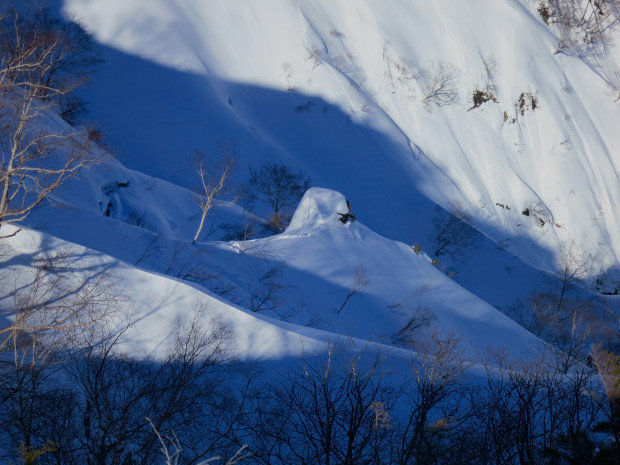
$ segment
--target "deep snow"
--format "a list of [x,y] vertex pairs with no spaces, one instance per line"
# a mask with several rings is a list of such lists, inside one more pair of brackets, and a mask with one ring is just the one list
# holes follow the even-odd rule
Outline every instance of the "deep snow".
[[[87,256],[112,263],[124,293],[136,304],[132,352],[161,353],[169,336],[167,323],[201,297],[236,328],[241,353],[248,357],[279,359],[325,348],[326,341],[343,336],[389,344],[411,309],[429,308],[443,335],[456,333],[471,357],[487,347],[504,347],[516,357],[538,341],[497,310],[541,287],[540,269],[554,270],[560,250],[570,247],[596,257],[596,272],[612,289],[620,280],[611,272],[620,261],[619,106],[614,88],[588,61],[554,52],[558,40],[526,0],[480,0],[474,9],[467,1],[401,2],[394,0],[301,1],[273,0],[269,6],[251,1],[51,0],[59,12],[79,16],[102,45],[106,64],[82,93],[90,103],[90,118],[102,129],[107,148],[116,157],[70,181],[28,219],[31,228],[12,239],[17,253],[34,252],[41,243],[73,244]],[[214,232],[191,246],[199,212],[191,193],[199,181],[189,161],[195,148],[215,152],[218,144],[236,144],[240,153],[236,182],[245,181],[248,167],[272,160],[309,173],[316,187],[305,196],[288,228],[282,235],[240,243],[219,241],[221,223],[241,221],[242,207],[217,208],[208,221]],[[440,257],[439,268],[431,263],[433,219],[436,203],[447,208],[457,200],[486,239],[459,264]],[[252,313],[252,299],[266,290],[264,276],[272,269],[281,288],[282,305],[277,311]],[[442,107],[423,100],[438,69],[452,75],[453,102]],[[185,265],[197,263],[210,272],[213,278],[191,285],[179,279]],[[370,282],[338,312],[358,269],[363,269]],[[471,110],[473,91],[491,90],[496,99]],[[343,226],[336,213],[346,211],[345,194],[359,221]],[[521,96],[537,99],[536,109],[519,110]],[[414,242],[423,246],[420,255],[411,250]],[[256,214],[266,217],[269,211],[259,207]]]

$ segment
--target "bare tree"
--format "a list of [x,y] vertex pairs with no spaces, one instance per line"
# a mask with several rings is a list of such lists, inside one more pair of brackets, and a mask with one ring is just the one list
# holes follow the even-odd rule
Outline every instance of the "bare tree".
[[339,315],[351,298],[361,292],[370,282],[365,267],[362,265],[358,265],[355,269],[354,279],[345,299],[338,310]]
[[455,103],[458,99],[458,93],[456,87],[459,74],[456,68],[441,61],[433,64],[430,76],[424,74],[420,75],[420,80],[424,75],[423,86],[424,95],[423,100],[424,104],[433,104],[440,107]]
[[605,319],[601,318],[594,301],[578,297],[564,298],[560,306],[558,306],[558,296],[555,291],[533,292],[525,302],[518,301],[515,305],[509,307],[506,313],[518,323],[533,334],[550,344],[546,351],[553,351],[553,370],[563,374],[568,374],[577,366],[586,362],[592,342],[600,339],[601,329],[606,323]]
[[112,315],[117,309],[118,296],[114,291],[114,282],[104,266],[83,270],[74,263],[76,256],[72,249],[67,248],[40,254],[34,257],[34,270],[32,276],[11,271],[8,276],[3,277],[2,288],[3,294],[1,316],[11,317],[10,324],[0,329],[0,352],[9,351],[17,370],[42,364],[60,348],[69,344],[72,339],[87,328]]
[[58,374],[67,351],[94,328],[115,317],[119,310],[119,297],[114,288],[114,283],[104,265],[83,268],[75,264],[79,257],[72,249],[62,249],[39,254],[33,258],[33,271],[23,272],[10,268],[3,273],[0,291],[0,318],[10,323],[0,329],[0,440],[5,441],[0,450],[16,451],[21,444],[26,450],[37,449],[48,441],[54,442],[75,437],[75,424],[71,420],[73,413],[72,400],[74,395],[61,385]]
[[568,292],[592,274],[595,260],[590,254],[586,253],[579,249],[573,241],[569,244],[562,247],[556,260],[557,270],[557,278],[552,281],[555,288],[557,299],[556,306],[559,311],[563,306],[564,301]]
[[539,6],[539,11],[547,24],[556,25],[559,30],[559,40],[556,52],[572,53],[581,56],[591,53],[600,46],[607,55],[606,47],[611,41],[610,33],[620,22],[620,2],[616,0],[589,0],[585,1],[571,0],[549,0]]
[[555,352],[548,353],[542,345],[537,353],[519,360],[511,360],[502,352],[492,353],[481,362],[487,371],[486,385],[470,392],[472,414],[464,428],[472,433],[471,440],[475,445],[470,451],[474,457],[471,461],[502,464],[569,463],[614,463],[598,460],[594,426],[602,413],[596,401],[596,385],[593,381],[592,370],[584,365],[577,366],[568,376],[559,374],[555,365]]
[[48,7],[36,7],[32,12],[21,14],[14,10],[8,11],[2,24],[2,32],[0,40],[0,53],[4,58],[20,56],[20,48],[24,46],[30,50],[31,56],[30,62],[38,62],[42,67],[32,68],[27,72],[13,73],[13,78],[18,81],[26,79],[39,86],[38,92],[41,97],[54,100],[58,106],[60,116],[72,125],[76,122],[76,118],[85,113],[85,104],[82,99],[71,92],[74,88],[87,81],[89,77],[102,64],[101,53],[93,38],[76,18],[65,20],[54,16]]
[[234,333],[218,316],[211,316],[205,302],[195,301],[192,315],[188,318],[177,318],[172,323],[172,344],[162,360],[133,357],[118,346],[126,336],[125,330],[111,325],[100,325],[71,352],[67,368],[71,383],[79,396],[74,407],[83,427],[80,435],[72,440],[78,442],[72,463],[90,463],[100,465],[123,463],[134,463],[145,465],[155,460],[158,440],[144,418],[150,418],[152,428],[166,435],[174,434],[179,453],[186,453],[182,463],[194,464],[224,448],[232,447],[234,427],[240,407],[235,398],[235,389],[227,383],[238,373],[234,361]]
[[91,166],[98,157],[87,134],[65,127],[53,126],[53,115],[58,113],[59,101],[67,99],[92,68],[97,60],[89,36],[76,25],[68,26],[62,22],[53,20],[46,10],[25,17],[14,10],[4,12],[0,19],[0,225],[21,221],[52,192],[83,168]]
[[265,464],[327,464],[337,463],[346,465],[392,463],[389,459],[391,452],[389,441],[391,434],[390,415],[396,396],[384,378],[382,354],[366,349],[360,353],[345,344],[331,345],[324,360],[307,362],[288,377],[276,380],[265,387],[260,387],[255,394],[255,403],[251,409],[254,413],[249,426],[253,432],[250,447],[255,457]]
[[249,190],[248,194],[251,198],[271,206],[273,213],[269,223],[279,232],[283,231],[286,225],[283,215],[283,211],[287,208],[295,208],[305,192],[310,186],[310,180],[303,172],[293,173],[290,168],[284,165],[273,163],[265,163],[258,170],[250,167],[250,177],[248,181]]
[[415,337],[408,340],[408,347],[416,352],[411,359],[411,368],[415,379],[408,384],[404,394],[406,407],[398,433],[398,444],[397,463],[403,465],[411,463],[441,463],[440,457],[449,453],[448,440],[452,431],[459,425],[459,400],[462,389],[462,378],[468,366],[459,347],[460,341],[455,336],[441,337],[435,327],[431,327]]
[[438,207],[436,213],[433,219],[434,232],[431,238],[436,245],[435,256],[449,255],[453,260],[462,259],[467,250],[477,247],[481,239],[481,233],[470,225],[471,219],[465,211],[461,202],[456,200],[451,202],[447,212]]
[[[228,189],[227,182],[235,165],[238,154],[236,145],[232,144],[220,145],[221,158],[217,161],[207,162],[206,157],[203,153],[196,152],[194,160],[196,171],[200,178],[201,182],[201,193],[195,195],[195,199],[201,210],[201,216],[197,231],[192,242],[194,245],[198,238],[203,228],[205,219],[220,199],[230,193]],[[237,199],[236,195],[232,200],[228,201],[226,205],[231,205]]]

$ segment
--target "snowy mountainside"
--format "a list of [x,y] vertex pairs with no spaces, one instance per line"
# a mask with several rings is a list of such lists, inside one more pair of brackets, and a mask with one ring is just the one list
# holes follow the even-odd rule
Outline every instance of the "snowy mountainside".
[[[615,426],[620,313],[619,55],[613,39],[594,50],[574,29],[567,34],[545,6],[556,0],[268,0],[49,0],[21,24],[20,12],[40,3],[6,0],[18,8],[4,16],[3,54],[12,54],[11,37],[33,37],[33,51],[45,44],[71,46],[54,15],[77,17],[92,32],[105,61],[98,73],[72,97],[89,102],[88,118],[69,124],[63,99],[48,98],[47,90],[23,93],[29,103],[21,105],[21,75],[4,66],[7,88],[17,85],[18,106],[4,108],[2,154],[3,209],[0,213],[0,455],[11,463],[32,459],[62,463],[246,462],[251,463],[457,463],[579,461],[602,463],[618,456],[620,441]],[[34,202],[24,218],[7,209],[11,190]],[[74,154],[87,165],[51,175],[46,164],[62,166]],[[12,170],[16,141],[26,156],[22,172]],[[597,2],[561,0],[574,8]],[[31,85],[27,52],[24,87]],[[273,189],[289,192],[275,201]]]
[[[88,269],[96,262],[106,263],[122,295],[128,299],[133,325],[126,335],[125,351],[152,356],[164,354],[170,340],[170,322],[178,315],[189,319],[197,301],[205,301],[210,314],[220,314],[236,333],[239,353],[244,358],[276,360],[324,351],[328,342],[351,337],[360,348],[370,342],[399,347],[398,334],[415,315],[422,324],[438,328],[440,336],[460,339],[463,352],[473,359],[489,348],[501,350],[518,359],[536,348],[540,341],[496,309],[464,289],[436,267],[425,253],[416,253],[410,246],[381,237],[357,221],[341,224],[338,213],[347,209],[345,197],[327,189],[312,188],[304,196],[287,230],[278,236],[239,242],[206,242],[191,246],[191,242],[169,238],[106,216],[65,204],[62,209],[56,193],[56,206],[38,209],[32,220],[63,240],[30,230],[23,231],[10,240],[13,256],[35,257],[37,252],[67,248],[74,250],[81,268]],[[168,197],[167,183],[153,179],[148,194],[160,201],[158,210],[163,217],[173,212],[184,196]],[[10,259],[8,269],[28,274],[28,264]],[[64,191],[77,199],[86,197],[71,187],[89,185],[82,180]],[[347,298],[358,274],[363,273],[363,285]],[[197,262],[209,272],[209,277],[201,280],[196,267]],[[75,243],[97,248],[96,252]],[[268,303],[263,307],[255,303],[262,300]]]
[[[127,88],[115,93],[87,93],[94,113],[128,166],[187,186],[191,185],[191,168],[168,163],[210,139],[236,140],[246,166],[273,159],[304,168],[317,184],[347,193],[374,231],[411,243],[425,237],[433,201],[447,208],[454,199],[460,201],[477,228],[499,243],[510,239],[509,251],[537,267],[553,270],[559,249],[571,245],[597,257],[601,273],[616,266],[620,255],[618,209],[620,203],[617,123],[620,111],[608,72],[605,76],[585,60],[557,52],[557,31],[546,25],[536,11],[536,3],[520,0],[479,2],[475,8],[463,1],[411,2],[338,2],[278,0],[268,7],[250,2],[93,2],[65,0],[61,9],[82,18],[100,42],[110,47],[107,80],[124,65]],[[449,76],[449,100],[439,106],[427,98],[436,75]],[[159,101],[146,103],[151,114],[123,103],[121,96],[128,92]],[[167,130],[161,120],[186,109],[194,111],[179,117],[199,126],[183,132],[173,120]],[[472,95],[476,90],[492,92],[494,98],[473,109]],[[151,126],[158,129],[135,141],[130,132]],[[111,120],[120,114],[139,119],[138,126]],[[175,80],[191,86],[184,94],[173,88]],[[162,77],[142,72],[158,70],[162,66]],[[609,48],[612,60],[617,58],[617,48]],[[189,102],[204,102],[204,109]]]
[[[234,331],[235,338],[233,347],[234,355],[239,355],[242,359],[269,360],[301,356],[303,348],[309,354],[323,351],[327,338],[318,331],[308,328],[293,330],[287,329],[285,324],[278,325],[227,304],[180,280],[174,280],[167,276],[142,271],[112,257],[36,231],[25,230],[8,240],[9,260],[3,260],[3,276],[16,276],[23,285],[29,285],[32,279],[33,268],[38,256],[63,251],[70,251],[72,259],[72,271],[76,276],[83,272],[86,276],[94,276],[93,270],[104,270],[113,281],[114,289],[122,298],[126,307],[114,323],[117,331],[125,332],[119,349],[138,357],[163,358],[168,352],[173,341],[174,319],[191,320],[197,307],[202,305],[206,310],[204,318],[219,318]],[[0,302],[4,304],[12,297],[6,281],[3,286],[5,293]]]
[[[60,12],[75,14],[84,21],[104,48],[107,64],[84,94],[112,152],[118,156],[68,182],[50,197],[55,208],[42,206],[28,219],[31,227],[157,275],[187,281],[219,305],[247,315],[293,334],[319,331],[321,340],[342,336],[393,344],[412,312],[428,312],[444,335],[457,334],[471,356],[490,346],[518,355],[538,341],[494,308],[505,307],[540,287],[540,269],[554,270],[557,255],[568,247],[595,257],[599,276],[618,265],[619,234],[616,207],[620,200],[616,162],[618,106],[609,84],[584,60],[553,52],[556,38],[527,1],[483,2],[489,23],[482,27],[477,12],[460,2],[296,2],[280,0],[267,9],[251,2],[93,2],[67,0],[52,2]],[[238,206],[215,208],[201,241],[191,244],[199,214],[192,191],[199,181],[189,160],[194,149],[234,143],[240,154],[234,181],[243,182],[248,168],[273,160],[307,172],[317,187],[308,192],[283,235],[240,242],[219,242],[221,224],[240,221],[244,211]],[[452,264],[441,256],[439,268],[431,262],[435,205],[457,205],[484,237],[465,262]],[[342,225],[337,216],[349,207],[339,192],[345,192],[359,221]],[[133,281],[149,281],[140,273],[125,279],[129,294]],[[268,211],[259,207],[255,214],[266,218]],[[485,95],[472,103],[475,90]],[[411,244],[423,246],[416,254]]]

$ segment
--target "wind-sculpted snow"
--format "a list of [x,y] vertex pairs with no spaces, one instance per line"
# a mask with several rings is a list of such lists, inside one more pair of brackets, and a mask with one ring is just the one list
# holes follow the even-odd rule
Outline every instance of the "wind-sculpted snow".
[[296,230],[315,227],[324,224],[333,224],[340,219],[339,213],[345,214],[348,213],[347,201],[343,195],[339,193],[325,189],[315,188],[311,188],[304,196],[299,204],[291,221],[286,230],[286,234],[294,234]]
[[[438,269],[424,253],[416,253],[410,246],[381,237],[356,220],[341,223],[339,213],[347,208],[345,197],[338,192],[313,187],[304,196],[288,229],[281,235],[245,242],[204,242],[192,247],[190,240],[174,242],[175,258],[162,252],[170,240],[109,217],[75,210],[67,205],[62,209],[47,209],[57,225],[50,228],[59,236],[97,248],[101,253],[34,231],[23,231],[10,241],[14,257],[25,257],[60,249],[71,250],[79,270],[104,263],[115,283],[115,289],[124,298],[126,314],[118,319],[119,329],[127,321],[133,322],[125,335],[124,349],[132,354],[158,356],[167,352],[172,336],[172,322],[177,318],[190,318],[199,301],[205,306],[209,315],[219,315],[233,330],[236,336],[236,349],[242,358],[277,360],[325,351],[329,341],[351,338],[360,348],[369,343],[401,347],[394,337],[406,324],[415,311],[423,309],[429,317],[429,327],[436,327],[442,337],[458,337],[462,350],[473,359],[489,347],[518,358],[533,349],[539,341],[497,310],[464,289]],[[253,289],[259,293],[263,271],[275,266],[282,271],[280,286],[290,291],[277,311],[253,310],[243,296]],[[166,273],[174,259],[183,260],[198,255],[212,274],[211,281],[192,283]],[[209,283],[216,280],[218,272],[229,288],[225,299],[209,291]],[[339,308],[357,276],[361,272],[367,281],[343,308]],[[53,221],[43,212],[38,212],[37,222]],[[26,276],[29,272],[28,262],[15,268]],[[111,257],[105,253],[113,253],[123,261]],[[240,302],[233,305],[227,298]]]
[[[425,309],[435,319],[434,323],[444,338],[451,335],[462,339],[462,347],[473,358],[488,347],[503,348],[511,355],[517,357],[534,349],[537,339],[492,307],[464,289],[438,269],[425,253],[416,253],[410,246],[384,238],[371,231],[358,220],[342,223],[338,214],[347,209],[345,197],[330,190],[314,188],[308,191],[300,203],[290,227],[282,234],[265,240],[265,251],[273,260],[280,261],[293,269],[289,275],[299,298],[304,299],[307,309],[320,317],[320,327],[340,334],[392,344],[394,336],[416,310]],[[340,313],[338,307],[362,270],[366,283]],[[296,270],[322,279],[324,283],[314,287],[306,282],[303,276],[297,277]],[[302,322],[307,315],[292,317]]]

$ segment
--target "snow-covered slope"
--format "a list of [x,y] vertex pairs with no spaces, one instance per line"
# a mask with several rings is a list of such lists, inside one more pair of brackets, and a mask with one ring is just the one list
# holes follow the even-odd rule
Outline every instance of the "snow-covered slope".
[[[446,207],[454,200],[461,201],[477,227],[498,242],[509,243],[509,250],[531,264],[551,270],[558,250],[571,244],[597,257],[602,272],[617,265],[620,255],[618,159],[620,107],[610,83],[615,77],[566,54],[555,54],[558,39],[535,11],[536,3],[523,0],[469,2],[445,0],[432,2],[366,1],[272,1],[268,7],[258,2],[177,1],[104,1],[64,0],[61,9],[81,17],[107,49],[108,65],[87,95],[108,139],[128,166],[187,186],[193,184],[191,167],[183,162],[193,149],[213,140],[235,140],[240,147],[244,166],[274,159],[309,171],[315,183],[347,193],[372,230],[408,242],[425,240],[433,201]],[[425,99],[437,73],[450,76],[451,102],[440,107]],[[472,110],[474,90],[491,92],[495,98]]]
[[[276,358],[324,348],[326,341],[343,336],[398,346],[398,333],[416,311],[433,319],[442,335],[456,334],[471,357],[489,346],[517,356],[538,341],[497,310],[540,286],[539,269],[554,270],[559,253],[569,248],[596,258],[593,274],[608,280],[608,288],[619,287],[620,237],[619,132],[620,106],[615,99],[613,68],[598,68],[590,61],[555,52],[558,39],[527,0],[480,0],[474,7],[467,1],[276,0],[272,2],[177,0],[49,0],[58,11],[80,17],[102,45],[106,63],[84,94],[108,148],[116,157],[70,181],[28,219],[32,231],[18,234],[15,247],[35,250],[39,241],[66,241],[95,251],[115,266],[126,293],[137,300],[136,351],[153,352],[167,337],[163,324],[201,295],[238,330],[242,352],[261,358]],[[306,194],[285,233],[273,237],[242,242],[201,241],[191,245],[199,213],[191,191],[199,180],[190,161],[194,149],[216,150],[222,145],[239,149],[239,169],[232,180],[245,182],[248,168],[274,161],[307,171],[316,187]],[[486,237],[465,262],[434,265],[429,257],[436,205],[457,206]],[[222,223],[241,221],[241,207],[215,208],[208,221],[217,240]],[[359,221],[342,224],[337,213],[346,213],[348,198]],[[488,100],[477,106],[472,98],[477,90]]]
[[[171,341],[172,322],[176,317],[190,318],[197,302],[203,302],[209,315],[220,315],[236,334],[237,349],[242,358],[277,360],[325,351],[328,342],[351,337],[361,348],[369,342],[399,347],[398,334],[414,315],[439,331],[441,338],[454,337],[460,339],[463,352],[473,359],[489,348],[506,351],[512,357],[519,357],[536,348],[539,341],[496,309],[467,291],[438,269],[425,253],[417,253],[409,246],[379,236],[357,221],[340,223],[338,212],[347,210],[346,201],[341,194],[325,189],[312,188],[303,198],[288,229],[281,235],[244,242],[211,242],[192,247],[188,241],[174,241],[174,256],[167,253],[168,240],[130,224],[70,207],[40,209],[36,215],[41,223],[47,217],[55,234],[75,242],[91,244],[105,254],[27,229],[9,240],[12,257],[34,257],[41,251],[70,249],[80,271],[103,265],[114,280],[116,289],[127,301],[124,305],[134,323],[125,335],[125,349],[134,354],[164,356]],[[212,279],[198,283],[185,282],[169,272],[175,260],[190,269],[189,260],[197,256],[209,269]],[[283,296],[278,309],[255,307],[253,299],[267,296],[274,286]],[[4,264],[11,273],[27,276],[33,261],[11,258]],[[208,290],[214,281],[229,288],[223,298]],[[277,281],[260,278],[275,269]],[[151,192],[158,192],[161,181],[152,180]],[[357,279],[361,283],[345,302]],[[160,205],[163,215],[172,203]],[[228,299],[239,301],[234,306]],[[123,258],[118,260],[105,253]]]
[[299,358],[304,352],[310,354],[324,351],[328,336],[310,328],[291,328],[284,324],[275,324],[269,319],[264,319],[223,302],[205,292],[179,280],[157,274],[139,270],[107,255],[34,231],[25,230],[7,240],[10,247],[2,261],[3,274],[2,289],[5,293],[0,302],[3,306],[8,303],[4,298],[12,293],[11,282],[16,276],[23,285],[29,285],[32,281],[32,268],[38,256],[55,251],[70,252],[72,259],[71,268],[76,275],[83,274],[94,276],[100,270],[109,275],[116,296],[120,298],[122,307],[115,322],[116,331],[125,331],[121,350],[126,351],[137,357],[164,357],[168,352],[173,341],[176,318],[186,321],[192,320],[195,311],[200,307],[204,319],[219,318],[234,331],[233,353],[244,359],[265,360],[277,360],[289,357]]

